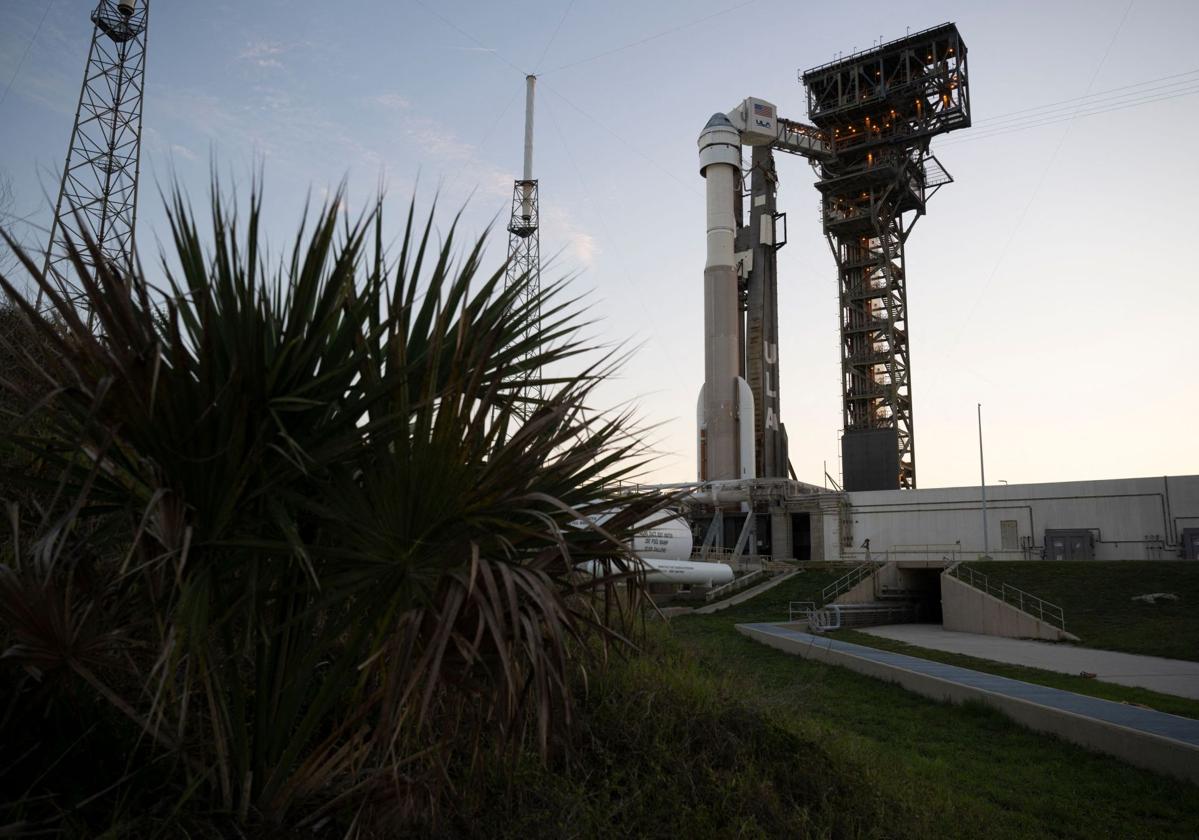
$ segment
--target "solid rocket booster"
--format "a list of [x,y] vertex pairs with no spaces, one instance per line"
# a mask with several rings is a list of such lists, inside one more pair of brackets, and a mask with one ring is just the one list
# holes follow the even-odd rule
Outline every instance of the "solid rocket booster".
[[700,393],[697,409],[699,479],[710,480],[754,478],[753,396],[748,384],[740,374],[740,307],[734,251],[735,220],[734,199],[740,185],[741,135],[726,115],[717,113],[709,121],[698,138],[700,173],[706,178],[707,212],[707,255],[704,273],[704,331],[705,383]]

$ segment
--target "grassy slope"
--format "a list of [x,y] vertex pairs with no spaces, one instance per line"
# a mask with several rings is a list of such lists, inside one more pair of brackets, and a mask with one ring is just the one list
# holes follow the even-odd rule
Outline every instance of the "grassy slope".
[[830,776],[858,767],[861,797],[883,800],[889,818],[882,836],[1008,837],[1199,837],[1199,793],[1194,786],[1162,777],[1027,730],[985,707],[936,704],[896,687],[843,669],[808,662],[749,641],[735,632],[734,623],[785,618],[787,601],[809,599],[836,574],[803,574],[760,597],[713,616],[683,616],[672,621],[676,640],[697,656],[713,674],[733,679],[751,703],[782,726],[818,743],[830,757]]
[[[1067,629],[1080,637],[1083,645],[1103,649],[1199,661],[1199,563],[1130,561],[1089,563],[1051,562],[1017,563],[990,562],[972,565],[995,581],[1011,584],[1064,607]],[[1130,600],[1133,596],[1158,592],[1174,593],[1180,597],[1180,602],[1150,605]]]
[[1199,719],[1199,700],[1173,696],[1139,688],[1126,686],[1035,668],[1001,663],[975,657],[925,648],[852,630],[844,630],[829,634],[845,641],[1002,676],[1119,702],[1143,706],[1167,713]]

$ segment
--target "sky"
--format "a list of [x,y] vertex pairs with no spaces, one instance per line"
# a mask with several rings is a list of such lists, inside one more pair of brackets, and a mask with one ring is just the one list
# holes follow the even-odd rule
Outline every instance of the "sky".
[[[385,185],[394,226],[414,193],[423,209],[437,199],[442,219],[465,205],[462,226],[473,237],[495,223],[487,255],[493,268],[505,258],[507,213],[522,156],[524,74],[538,73],[534,174],[540,181],[545,277],[573,276],[597,340],[637,351],[599,396],[607,405],[635,405],[659,452],[650,480],[694,480],[695,403],[703,375],[704,190],[694,141],[708,118],[752,95],[775,102],[784,117],[807,120],[798,72],[848,52],[947,21],[957,22],[968,49],[974,127],[934,140],[933,151],[956,180],[937,194],[906,244],[917,485],[931,487],[978,483],[977,404],[981,403],[988,484],[1199,473],[1199,391],[1192,386],[1199,349],[1193,313],[1196,285],[1194,197],[1199,189],[1199,59],[1193,50],[1199,7],[1193,0],[1005,2],[814,3],[791,0],[514,0],[504,3],[439,0],[261,0],[152,3],[149,34],[138,243],[145,263],[168,235],[159,192],[177,178],[197,203],[205,200],[213,165],[225,184],[245,187],[260,165],[265,174],[267,227],[272,243],[285,247],[308,195],[323,199],[345,179],[351,213]],[[0,173],[12,180],[14,198],[2,221],[34,248],[43,248],[91,34],[90,0],[0,0]],[[821,232],[814,174],[802,159],[779,156],[779,207],[788,213],[789,243],[779,253],[780,395],[798,478],[817,484],[839,475],[840,394],[836,266]]]

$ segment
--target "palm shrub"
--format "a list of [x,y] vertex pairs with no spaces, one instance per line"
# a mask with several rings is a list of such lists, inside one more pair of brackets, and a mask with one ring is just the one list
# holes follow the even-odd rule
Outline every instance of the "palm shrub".
[[[661,509],[667,499],[620,483],[639,472],[646,456],[628,414],[592,411],[591,395],[617,361],[609,354],[586,366],[580,306],[557,282],[534,295],[481,268],[484,237],[459,252],[457,217],[436,243],[433,211],[422,223],[410,203],[398,251],[385,248],[381,202],[351,221],[338,213],[341,195],[304,219],[288,258],[273,266],[262,247],[260,190],[253,190],[244,225],[213,186],[210,247],[179,190],[167,203],[174,249],[155,288],[141,268],[127,275],[74,258],[90,319],[84,317],[22,256],[53,313],[44,319],[9,277],[0,279],[40,352],[26,355],[36,376],[3,379],[4,398],[37,427],[9,435],[39,470],[4,468],[7,500],[34,483],[48,501],[36,509],[9,504],[9,538],[0,570],[0,627],[7,701],[0,737],[26,767],[6,773],[10,818],[29,828],[56,820],[86,833],[129,817],[165,828],[189,819],[279,830],[325,827],[390,830],[469,786],[469,770],[482,753],[532,747],[548,755],[571,722],[571,684],[637,628],[639,579],[626,549],[634,524]],[[575,569],[589,559],[611,560],[612,575],[590,578]],[[585,517],[610,510],[620,513],[596,528]],[[573,366],[582,372],[553,378],[540,372]]]

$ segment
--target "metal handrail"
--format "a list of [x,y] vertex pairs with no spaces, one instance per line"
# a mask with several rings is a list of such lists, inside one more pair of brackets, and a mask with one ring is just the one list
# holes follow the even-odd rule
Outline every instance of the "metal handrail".
[[759,578],[767,575],[767,571],[765,568],[756,570],[717,587],[709,591],[705,596],[705,600],[709,602],[717,600],[722,594],[739,591],[746,588]]
[[871,560],[856,567],[824,588],[822,592],[822,599],[825,604],[842,593],[851,589],[863,580],[873,574],[878,569],[879,565]]
[[958,563],[947,568],[944,573],[960,580],[970,586],[991,595],[1020,610],[1060,629],[1065,630],[1064,610],[1061,606],[1047,601],[1026,591],[1005,583],[992,583],[988,576],[964,564]]
[[789,621],[794,622],[798,614],[807,619],[817,608],[815,602],[809,601],[793,601],[789,603]]
[[813,632],[821,633],[832,630],[838,630],[848,626],[863,626],[856,616],[872,616],[884,620],[869,622],[873,624],[893,622],[897,617],[910,620],[916,614],[917,606],[910,604],[892,604],[874,603],[852,604],[832,604],[818,608],[814,602],[789,602],[789,619],[793,623],[798,616],[803,618]]

